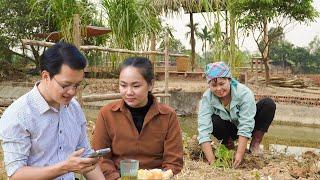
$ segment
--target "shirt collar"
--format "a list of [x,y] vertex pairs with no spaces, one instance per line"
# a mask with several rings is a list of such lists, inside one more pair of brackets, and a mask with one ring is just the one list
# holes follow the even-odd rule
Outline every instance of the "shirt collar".
[[49,105],[39,91],[38,86],[40,83],[40,81],[39,81],[35,83],[35,85],[31,91],[30,92],[32,100],[33,98],[33,103],[35,103],[35,105],[36,109],[41,113],[39,114],[43,114],[47,111],[51,109]]

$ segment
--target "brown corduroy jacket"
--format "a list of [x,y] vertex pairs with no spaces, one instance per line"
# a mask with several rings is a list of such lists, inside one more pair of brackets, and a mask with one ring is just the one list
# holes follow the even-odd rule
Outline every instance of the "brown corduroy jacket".
[[171,169],[176,174],[180,172],[183,166],[183,152],[182,133],[175,111],[171,108],[165,105],[158,103],[154,97],[154,101],[146,115],[140,135],[134,124],[130,111],[127,109],[123,100],[113,102],[101,108],[99,115],[96,122],[95,130],[93,140],[93,147],[95,150],[110,147],[112,151],[106,156],[100,164],[100,166],[107,180],[119,178],[119,168],[120,160],[125,159],[135,159],[139,160],[139,169],[145,169],[160,168],[166,170]]

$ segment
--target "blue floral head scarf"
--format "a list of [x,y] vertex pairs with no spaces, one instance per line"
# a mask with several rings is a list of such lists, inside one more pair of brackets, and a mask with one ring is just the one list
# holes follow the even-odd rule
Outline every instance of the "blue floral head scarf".
[[213,79],[218,78],[232,78],[230,69],[224,62],[220,61],[221,62],[217,62],[211,63],[206,65],[205,70],[205,74],[207,81],[208,82],[209,82]]

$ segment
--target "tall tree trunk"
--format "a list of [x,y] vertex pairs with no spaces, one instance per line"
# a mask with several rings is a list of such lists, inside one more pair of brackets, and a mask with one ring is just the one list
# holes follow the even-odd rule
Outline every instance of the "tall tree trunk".
[[268,85],[270,81],[269,67],[268,64],[269,48],[269,44],[268,40],[269,42],[268,31],[268,22],[267,18],[265,18],[263,23],[264,33],[263,31],[264,47],[265,45],[262,55],[262,60],[264,64],[265,68],[265,75],[266,81],[266,85]]
[[235,68],[236,67],[235,64],[236,64],[235,61],[235,45],[236,47],[235,42],[235,16],[233,12],[230,12],[230,58],[229,62],[232,70],[233,72],[231,73],[235,74],[237,72]]
[[191,36],[191,41],[190,39],[191,47],[191,63],[192,71],[194,71],[196,63],[195,65],[195,29],[193,21],[193,14],[194,13],[190,12],[190,20]]
[[168,86],[169,80],[169,58],[170,58],[168,49],[169,41],[169,37],[168,32],[166,32],[165,39],[165,48],[164,52],[165,64],[165,104],[169,105],[169,101],[168,97],[169,99],[168,93],[169,95],[169,84]]
[[[226,37],[228,37],[229,33],[228,29],[229,25],[228,20],[229,22],[228,14],[228,10],[225,10],[225,18],[226,16],[225,21],[225,27],[226,33]],[[231,24],[230,25],[231,27]]]

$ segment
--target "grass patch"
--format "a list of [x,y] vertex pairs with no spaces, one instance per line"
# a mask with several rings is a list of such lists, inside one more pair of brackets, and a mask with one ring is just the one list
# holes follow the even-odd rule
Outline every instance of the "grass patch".
[[279,144],[289,146],[307,147],[314,148],[319,148],[320,146],[320,140],[318,139],[308,140],[310,139],[304,139],[286,138],[269,135],[266,135],[263,139],[262,144],[268,149],[269,144]]

